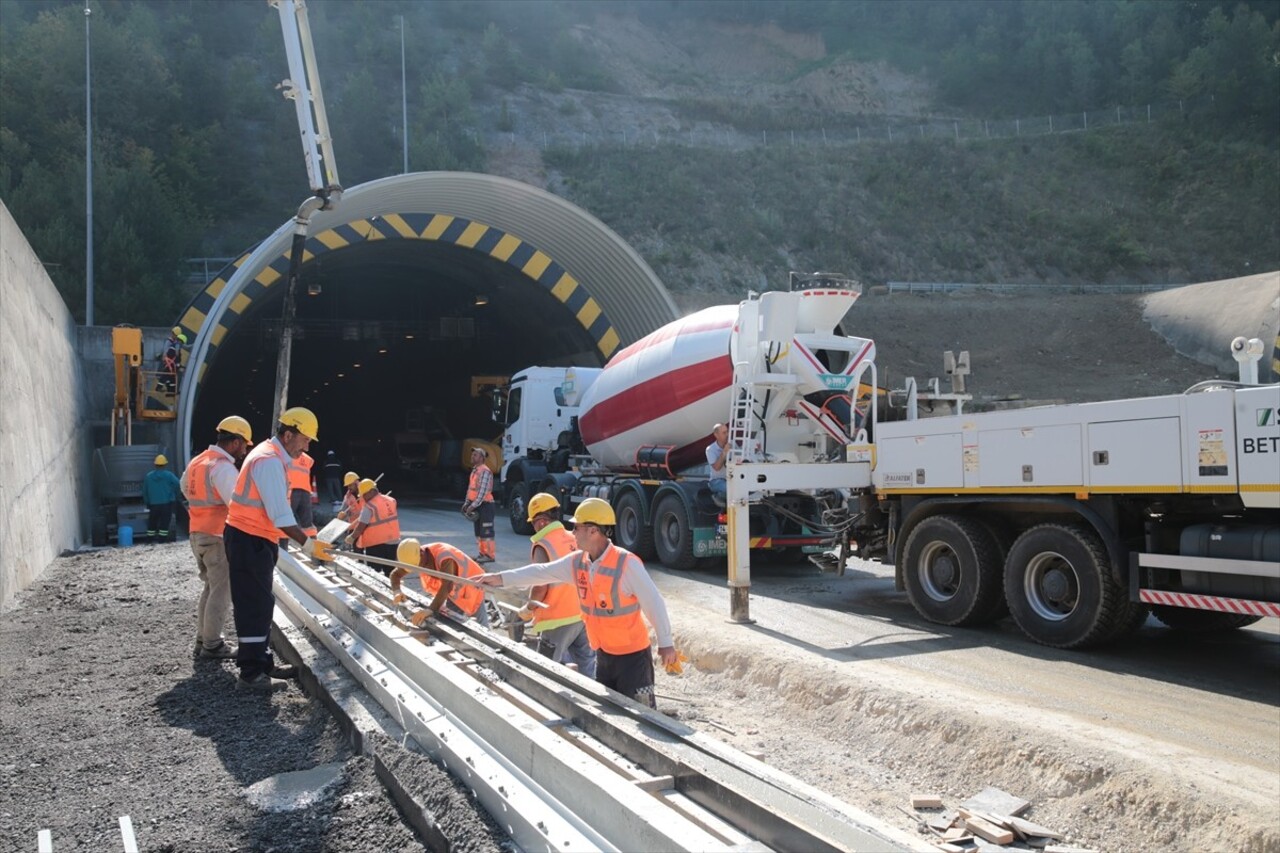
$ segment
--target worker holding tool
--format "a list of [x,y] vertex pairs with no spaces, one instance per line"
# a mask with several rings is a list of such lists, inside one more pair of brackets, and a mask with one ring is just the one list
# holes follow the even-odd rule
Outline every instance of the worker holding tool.
[[[427,619],[444,609],[458,615],[476,618],[480,625],[487,627],[489,623],[488,614],[484,604],[485,594],[483,588],[474,584],[456,583],[425,573],[419,573],[424,593],[433,596],[431,604],[413,614],[410,621],[419,628]],[[399,562],[434,572],[475,579],[483,575],[483,569],[459,549],[444,543],[429,543],[423,545],[415,538],[405,538],[397,547],[395,559]],[[411,572],[407,567],[397,567],[390,572],[390,583],[398,604],[405,600],[400,590],[403,578]]]
[[174,508],[181,493],[180,481],[171,471],[167,470],[168,460],[164,454],[159,454],[154,459],[154,469],[145,475],[142,485],[142,495],[144,504],[148,510],[147,535],[148,542],[170,541],[170,524],[173,519]]
[[[531,632],[538,637],[537,651],[559,663],[571,664],[584,676],[594,679],[596,672],[596,654],[587,638],[582,612],[574,585],[567,583],[535,585],[530,589],[529,602],[518,614],[521,619],[532,622]],[[530,498],[528,505],[528,520],[536,532],[531,538],[531,562],[548,563],[579,550],[574,537],[560,521],[561,505],[556,497],[548,493],[539,493]],[[533,602],[540,602],[545,607],[538,607]]]
[[504,572],[481,575],[477,580],[486,586],[526,587],[545,582],[574,583],[590,644],[597,650],[597,681],[649,707],[656,707],[654,692],[654,670],[648,631],[640,614],[647,618],[657,636],[658,652],[668,673],[680,673],[682,657],[674,647],[670,622],[664,602],[640,558],[613,544],[610,538],[616,520],[613,508],[602,498],[587,498],[580,504],[572,520],[574,524],[573,534],[578,550],[545,564],[533,564]]
[[230,607],[229,569],[223,541],[226,517],[238,474],[236,465],[244,459],[252,442],[252,432],[248,421],[233,414],[220,421],[216,428],[215,443],[192,459],[180,478],[181,489],[190,506],[190,545],[196,560],[202,587],[197,610],[197,629],[194,653],[198,659],[232,659],[236,652],[224,641],[223,630]]
[[[362,504],[358,520],[344,539],[348,548],[355,548],[369,555],[386,559],[395,559],[400,533],[397,503],[394,498],[380,493],[374,480],[365,478],[359,482],[358,491]],[[380,568],[387,575],[390,569]]]
[[361,508],[361,503],[358,492],[360,478],[355,471],[347,471],[343,478],[344,495],[341,509],[337,512],[336,517],[344,521],[353,521],[359,517]]
[[482,564],[492,562],[496,559],[496,545],[494,528],[495,506],[492,490],[493,484],[493,474],[487,464],[487,450],[478,446],[472,449],[470,459],[472,466],[466,498],[462,508],[464,514],[471,512],[478,513],[473,521],[478,551],[475,561]]
[[304,452],[290,462],[288,468],[288,482],[290,493],[290,506],[299,525],[307,536],[314,537],[317,532],[314,521],[314,513],[312,499],[312,476],[314,460],[308,453]]
[[293,407],[281,412],[275,437],[254,447],[245,460],[235,485],[223,535],[228,562],[233,612],[239,643],[236,660],[239,671],[237,689],[271,690],[272,678],[297,678],[297,667],[276,666],[268,642],[274,609],[273,572],[278,556],[279,540],[286,536],[301,545],[303,554],[317,561],[333,560],[332,546],[304,533],[289,507],[287,466],[318,437],[318,418],[307,408]]

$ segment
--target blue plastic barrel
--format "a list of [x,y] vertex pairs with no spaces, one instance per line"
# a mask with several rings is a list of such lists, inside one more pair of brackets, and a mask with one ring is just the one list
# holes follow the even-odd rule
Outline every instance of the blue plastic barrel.
[[128,547],[133,545],[133,528],[128,525],[121,525],[118,529],[118,545],[121,547]]

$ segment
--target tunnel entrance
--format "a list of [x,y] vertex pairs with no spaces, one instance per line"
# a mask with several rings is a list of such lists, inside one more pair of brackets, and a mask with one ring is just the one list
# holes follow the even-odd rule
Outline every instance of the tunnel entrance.
[[[504,377],[530,365],[602,365],[613,352],[677,316],[673,301],[642,259],[602,223],[567,202],[528,185],[486,175],[433,173],[385,179],[348,190],[337,211],[319,214],[312,222],[298,284],[288,403],[310,407],[320,419],[320,440],[312,449],[318,463],[332,449],[346,467],[369,475],[384,472],[403,489],[425,481],[406,470],[401,451],[421,437],[453,443],[466,438],[493,440],[501,428],[491,420],[489,395],[476,392],[476,377]],[[188,456],[208,441],[218,420],[232,412],[249,418],[257,438],[269,434],[292,223],[286,225],[227,269],[192,302],[180,321],[193,345],[179,404],[179,441]]]

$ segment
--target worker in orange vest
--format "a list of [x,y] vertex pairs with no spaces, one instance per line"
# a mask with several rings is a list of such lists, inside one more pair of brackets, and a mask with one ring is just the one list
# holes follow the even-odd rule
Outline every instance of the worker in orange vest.
[[526,587],[549,582],[574,583],[590,645],[598,652],[596,681],[649,707],[655,707],[653,661],[649,634],[643,619],[647,619],[656,633],[660,658],[669,672],[680,672],[680,656],[673,644],[671,626],[664,602],[640,558],[613,544],[609,538],[617,519],[609,503],[597,497],[583,500],[573,518],[573,534],[578,550],[545,564],[532,564],[500,573],[484,574],[478,580],[486,586]]
[[[426,619],[443,610],[459,616],[474,617],[483,626],[489,626],[488,612],[484,605],[485,594],[482,588],[471,584],[454,583],[420,572],[419,577],[425,594],[433,597],[430,605],[415,612],[409,621],[420,627]],[[416,538],[406,538],[398,544],[395,559],[399,562],[461,577],[476,578],[484,574],[483,569],[458,548],[444,543],[428,543],[422,546]],[[398,604],[406,599],[400,591],[403,578],[411,572],[407,568],[397,567],[390,573],[390,586],[396,594],[395,600]]]
[[197,628],[194,653],[200,659],[233,659],[236,651],[224,640],[223,631],[231,603],[229,568],[223,541],[225,522],[238,474],[236,465],[244,459],[252,442],[251,425],[242,417],[231,415],[218,422],[214,443],[191,460],[180,478],[180,489],[188,501],[190,520],[190,545],[196,560],[202,587],[197,609]]
[[344,492],[342,506],[337,515],[338,520],[353,521],[359,517],[362,506],[358,493],[360,478],[355,471],[347,471],[343,478]]
[[300,526],[307,535],[313,537],[317,532],[314,521],[313,494],[313,476],[314,458],[304,451],[288,465],[288,480],[290,492],[290,506]]
[[[371,556],[387,559],[395,559],[400,533],[397,503],[395,499],[381,493],[372,479],[360,480],[358,491],[362,504],[359,518],[345,538],[348,547],[353,547]],[[385,574],[390,574],[387,567],[376,567]]]
[[282,535],[302,545],[303,554],[317,561],[333,560],[331,546],[305,534],[290,509],[287,474],[288,465],[318,437],[318,419],[308,408],[291,407],[280,414],[275,437],[256,446],[245,459],[234,487],[223,539],[228,561],[234,620],[239,640],[236,662],[239,669],[237,689],[271,690],[273,678],[297,678],[297,667],[276,667],[268,643],[275,604],[273,593],[273,574]]
[[[571,665],[588,678],[596,678],[596,655],[587,638],[577,594],[572,583],[538,584],[530,589],[529,602],[519,613],[521,618],[532,622],[531,631],[538,639],[537,651],[559,663]],[[540,493],[529,499],[527,514],[535,533],[531,538],[531,560],[535,563],[549,563],[578,550],[573,534],[566,530],[560,519],[561,505],[556,497],[548,493]]]
[[470,459],[472,466],[467,494],[462,509],[465,514],[475,513],[473,521],[478,551],[475,561],[479,563],[488,563],[496,559],[496,547],[494,527],[495,507],[493,492],[493,473],[487,465],[487,451],[481,447],[474,447]]

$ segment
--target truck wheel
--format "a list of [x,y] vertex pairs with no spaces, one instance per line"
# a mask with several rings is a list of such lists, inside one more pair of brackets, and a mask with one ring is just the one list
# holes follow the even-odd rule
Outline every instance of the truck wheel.
[[534,531],[527,519],[527,509],[530,496],[530,488],[527,482],[522,481],[517,483],[512,487],[509,508],[510,523],[514,532],[524,536],[532,535]]
[[1161,623],[1172,629],[1182,632],[1202,634],[1238,629],[1255,623],[1263,617],[1258,616],[1175,607],[1167,605],[1151,605],[1151,611]]
[[671,568],[679,570],[688,570],[695,567],[696,559],[693,554],[692,530],[683,500],[677,494],[668,494],[658,502],[653,518],[652,533],[657,556],[661,562]]
[[618,498],[614,508],[616,517],[615,540],[620,547],[635,554],[643,560],[650,560],[655,556],[653,532],[644,513],[640,496],[632,491],[626,491]]
[[960,516],[939,515],[925,519],[912,530],[904,549],[904,580],[912,605],[924,618],[936,623],[953,626],[976,625],[992,621],[1001,607],[1002,596],[997,548],[987,530],[979,522]]
[[1058,648],[1082,648],[1110,640],[1136,616],[1129,606],[1123,590],[1112,581],[1106,548],[1092,531],[1080,526],[1047,523],[1030,528],[1016,540],[1007,559],[1004,586],[1011,615],[1022,631],[1035,642]]
[[102,547],[108,545],[108,535],[107,520],[104,512],[98,509],[94,514],[92,522],[91,537],[91,544],[96,547]]

